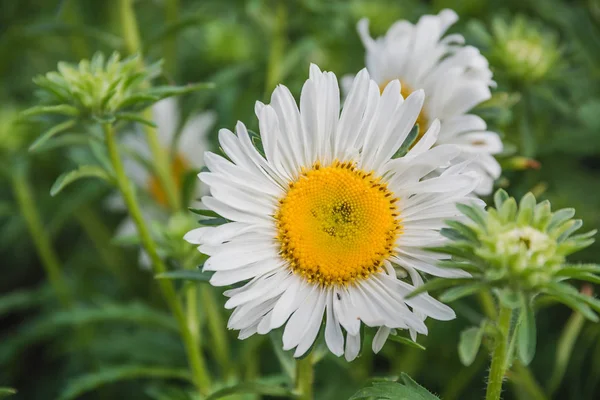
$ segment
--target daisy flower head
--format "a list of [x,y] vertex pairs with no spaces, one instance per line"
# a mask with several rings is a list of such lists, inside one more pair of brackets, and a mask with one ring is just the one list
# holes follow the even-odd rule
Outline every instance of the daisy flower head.
[[[245,125],[239,121],[234,133],[226,129],[219,130],[219,141],[226,158],[209,152],[204,155],[209,171],[198,176],[210,189],[210,196],[203,197],[203,205],[230,221],[220,226],[201,227],[189,232],[184,238],[210,257],[204,265],[204,271],[214,271],[210,282],[215,286],[237,285],[224,293],[229,298],[225,306],[233,311],[228,324],[230,329],[240,330],[240,340],[284,326],[283,346],[285,350],[294,349],[296,358],[305,354],[315,341],[324,320],[324,339],[331,352],[352,361],[359,354],[361,325],[380,328],[372,346],[377,352],[394,329],[409,329],[414,340],[417,333],[426,334],[425,317],[448,321],[456,316],[451,309],[425,293],[411,298],[406,298],[422,281],[420,272],[441,276],[463,276],[465,272],[437,267],[438,257],[421,249],[445,242],[439,232],[444,220],[457,215],[455,203],[465,201],[478,183],[477,174],[468,171],[467,163],[450,164],[460,153],[460,148],[450,145],[431,146],[437,141],[440,124],[435,120],[418,143],[402,156],[395,157],[414,125],[423,104],[424,94],[420,89],[403,99],[399,80],[392,81],[381,94],[378,85],[364,69],[356,76],[341,112],[339,87],[336,76],[311,64],[309,78],[303,86],[299,107],[288,89],[281,85],[275,89],[268,105],[257,102],[255,109],[259,122],[261,149],[256,148]],[[433,177],[429,172],[446,167],[439,176]]]
[[424,106],[417,120],[423,133],[437,118],[442,122],[437,144],[454,144],[459,146],[465,154],[455,161],[460,161],[474,154],[478,155],[477,162],[472,163],[470,168],[479,173],[482,178],[480,184],[476,189],[476,193],[482,195],[491,193],[494,180],[498,178],[501,172],[500,166],[492,155],[502,152],[503,146],[497,133],[487,131],[486,123],[479,117],[468,113],[472,108],[491,97],[490,86],[495,85],[486,59],[474,46],[465,46],[463,36],[459,34],[444,35],[447,29],[459,19],[455,12],[450,10],[443,10],[437,15],[425,15],[415,24],[402,20],[393,24],[384,36],[374,39],[369,35],[369,21],[365,19],[360,20],[357,27],[361,39],[366,49],[366,68],[382,90],[392,81],[396,79],[400,80],[404,98],[415,90],[423,89],[425,93]]

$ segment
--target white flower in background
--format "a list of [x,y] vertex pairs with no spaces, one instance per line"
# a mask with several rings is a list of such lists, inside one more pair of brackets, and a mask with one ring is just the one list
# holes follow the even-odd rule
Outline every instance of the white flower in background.
[[[190,117],[181,128],[181,133],[176,138],[180,125],[180,114],[177,102],[174,98],[167,98],[156,103],[152,109],[154,120],[161,145],[168,151],[173,148],[171,167],[172,178],[177,189],[181,190],[185,174],[193,170],[200,170],[204,165],[200,155],[210,148],[208,135],[215,122],[216,116],[214,112],[205,112]],[[142,212],[147,220],[155,220],[164,217],[164,208],[167,204],[167,195],[157,177],[149,170],[132,158],[127,158],[124,163],[127,174],[139,188],[145,189],[146,198],[141,199]],[[151,153],[145,138],[142,132],[136,132],[124,137],[123,145],[143,158],[151,160]],[[136,234],[135,223],[128,216],[117,229],[116,237]],[[126,208],[120,196],[116,195],[109,200],[112,209],[126,210]],[[199,199],[205,192],[201,185],[196,184],[193,199]]]
[[284,350],[295,348],[295,357],[303,355],[312,346],[326,315],[325,340],[331,352],[351,360],[360,353],[360,324],[380,328],[373,344],[374,351],[379,351],[393,329],[409,329],[414,340],[417,333],[426,334],[425,316],[441,320],[454,319],[453,311],[427,294],[405,299],[422,281],[419,271],[439,276],[466,276],[463,271],[437,267],[438,256],[420,249],[446,242],[439,232],[445,220],[457,215],[456,202],[464,201],[479,182],[475,172],[465,172],[466,162],[447,168],[437,177],[425,177],[432,171],[448,166],[461,152],[457,146],[441,145],[431,149],[438,137],[440,126],[436,119],[422,138],[404,157],[392,159],[413,127],[423,104],[423,90],[415,91],[404,101],[398,80],[391,82],[382,93],[364,69],[356,77],[341,113],[339,87],[335,75],[311,65],[309,78],[302,89],[299,109],[289,90],[281,85],[274,90],[270,106],[258,102],[255,106],[265,157],[256,149],[244,124],[238,121],[235,134],[225,128],[219,131],[219,144],[229,159],[207,151],[204,159],[210,171],[198,175],[210,189],[211,196],[202,197],[204,205],[230,221],[218,227],[203,227],[190,231],[184,238],[210,257],[203,266],[205,271],[215,271],[210,282],[217,287],[249,281],[240,287],[226,291],[226,308],[234,310],[228,323],[229,329],[240,329],[240,340],[257,333],[264,334],[285,324],[283,339]]
[[424,15],[415,25],[405,21],[398,21],[391,26],[385,36],[373,40],[369,33],[369,23],[366,18],[358,22],[357,29],[366,49],[366,68],[382,90],[393,80],[398,79],[402,85],[402,93],[405,97],[415,90],[423,89],[425,93],[424,106],[417,121],[424,132],[437,118],[442,123],[437,144],[457,144],[465,153],[455,161],[459,161],[476,153],[478,158],[470,167],[481,175],[482,179],[475,193],[482,195],[492,192],[494,180],[500,176],[501,167],[492,155],[502,152],[503,146],[497,133],[487,131],[486,123],[479,117],[468,113],[472,108],[491,97],[489,87],[494,85],[487,61],[474,46],[464,46],[464,37],[458,33],[443,36],[446,31],[458,18],[454,11],[444,10],[437,15]]

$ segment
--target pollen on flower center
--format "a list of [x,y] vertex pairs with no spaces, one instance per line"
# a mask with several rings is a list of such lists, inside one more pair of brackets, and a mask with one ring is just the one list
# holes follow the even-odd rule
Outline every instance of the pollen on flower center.
[[[419,125],[419,131],[418,135],[413,144],[413,146],[420,140],[425,133],[429,125],[429,121],[425,113],[424,106],[419,114],[419,115],[415,123]],[[400,91],[403,98],[405,99],[415,90],[408,85],[404,81],[400,80],[401,85],[401,89]],[[388,85],[390,81],[385,81],[380,87],[380,92],[383,93],[384,89]]]
[[[170,176],[178,190],[181,189],[183,183],[182,181],[184,173],[190,168],[190,164],[181,154],[176,154],[171,161]],[[163,206],[168,206],[168,196],[158,177],[154,174],[149,177],[147,185],[148,185],[148,191],[157,203]]]
[[298,179],[290,184],[286,195],[282,198],[276,216],[281,256],[287,260],[291,269],[309,281],[325,285],[345,285],[364,278],[381,269],[383,263],[393,252],[394,243],[401,232],[401,228],[396,203],[397,199],[380,178],[356,168],[354,163],[337,161],[326,167],[317,163],[309,170],[305,170]]

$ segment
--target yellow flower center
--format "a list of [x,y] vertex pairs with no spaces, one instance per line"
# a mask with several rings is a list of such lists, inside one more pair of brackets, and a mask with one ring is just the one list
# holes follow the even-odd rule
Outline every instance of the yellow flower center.
[[[423,136],[429,126],[429,121],[425,114],[424,107],[423,107],[416,121],[419,126],[419,131],[417,136],[411,147],[415,145]],[[401,95],[405,100],[414,90],[408,85],[401,80]],[[381,94],[390,81],[385,81],[380,87]]]
[[[184,173],[190,169],[190,165],[186,159],[180,154],[176,154],[171,161],[171,175],[170,177],[175,184],[175,186],[179,191],[182,187]],[[156,175],[151,175],[147,183],[149,192],[155,201],[159,204],[166,207],[169,205],[167,192]]]
[[356,168],[354,163],[337,161],[324,167],[317,163],[309,170],[305,170],[298,179],[290,184],[287,193],[280,201],[279,209],[276,215],[281,256],[288,261],[291,269],[308,280],[325,286],[350,284],[359,279],[363,279],[382,269],[383,262],[393,254],[394,244],[401,230],[395,198],[381,178]]

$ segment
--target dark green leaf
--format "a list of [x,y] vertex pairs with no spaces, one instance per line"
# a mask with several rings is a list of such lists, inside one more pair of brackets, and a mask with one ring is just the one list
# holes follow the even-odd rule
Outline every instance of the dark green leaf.
[[420,129],[419,125],[415,124],[400,147],[394,155],[393,158],[399,158],[405,156],[408,152],[412,146],[416,139],[419,133]]
[[221,218],[221,216],[215,212],[211,210],[200,209],[192,208],[188,208],[192,213],[203,216],[213,218]]
[[477,224],[482,227],[487,226],[485,221],[486,217],[484,211],[478,207],[465,204],[457,204],[456,206],[458,209],[460,211],[470,219]]
[[170,271],[158,274],[154,277],[157,279],[168,279],[187,280],[205,282],[209,282],[212,276],[212,272],[205,272],[198,270],[176,270],[174,271]]
[[254,383],[250,382],[248,383],[243,383],[216,391],[207,397],[205,400],[217,400],[233,394],[240,394],[244,393],[278,397],[297,398],[294,392],[287,388],[281,386],[262,384],[264,383]]
[[89,165],[84,165],[75,170],[64,173],[57,178],[50,191],[50,196],[55,196],[67,186],[72,183],[80,179],[85,178],[99,178],[108,182],[112,182],[112,178],[107,174],[105,170],[97,166]]
[[29,147],[29,151],[34,151],[38,150],[49,140],[56,135],[65,131],[71,128],[76,124],[76,120],[68,120],[51,128],[35,140]]
[[18,392],[14,389],[6,387],[0,387],[0,398],[3,398],[8,397],[17,393]]
[[521,361],[524,365],[528,365],[532,360],[535,354],[537,337],[536,330],[535,314],[531,303],[525,295],[521,295],[521,318],[518,330],[517,353]]
[[468,284],[461,286],[451,288],[442,293],[439,297],[440,301],[448,303],[473,294],[486,287],[485,283],[479,282]]
[[420,350],[426,350],[426,348],[422,345],[416,342],[409,338],[397,335],[390,335],[388,339],[394,342],[400,343]]
[[66,388],[59,397],[59,400],[67,400],[76,399],[85,394],[93,391],[103,386],[123,381],[138,379],[177,379],[187,381],[192,381],[188,371],[184,369],[175,369],[138,365],[132,365],[130,366],[124,366],[105,368],[99,372],[93,373],[79,377],[69,383]]
[[459,357],[463,365],[468,366],[472,364],[476,357],[480,347],[484,331],[483,326],[478,327],[471,327],[466,329],[461,332],[458,347],[458,351]]

